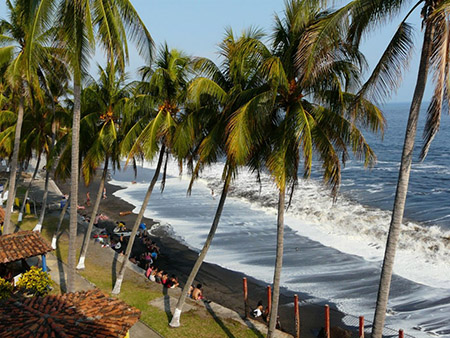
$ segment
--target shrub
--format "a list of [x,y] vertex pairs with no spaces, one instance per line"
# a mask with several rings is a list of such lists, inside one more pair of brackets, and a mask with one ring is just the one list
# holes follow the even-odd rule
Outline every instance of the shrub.
[[13,288],[12,284],[9,282],[2,278],[0,278],[0,300],[7,298],[11,295]]
[[45,295],[50,291],[50,287],[53,283],[49,275],[40,268],[32,266],[30,270],[24,273],[20,278],[16,285],[21,290],[33,295],[37,296],[41,296]]

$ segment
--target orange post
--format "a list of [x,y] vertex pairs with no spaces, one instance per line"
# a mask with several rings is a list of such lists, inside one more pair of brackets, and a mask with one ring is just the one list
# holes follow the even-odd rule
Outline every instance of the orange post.
[[364,338],[364,316],[360,316],[359,319],[359,338]]
[[298,338],[300,337],[300,324],[299,311],[298,300],[298,296],[296,293],[294,296],[294,306],[295,324],[295,337]]
[[325,305],[325,336],[326,338],[330,338],[330,312],[329,305]]
[[267,295],[268,311],[268,317],[270,314],[271,309],[272,297],[271,287],[269,284],[267,287]]
[[404,338],[404,332],[401,328],[399,331],[399,338]]
[[248,297],[247,278],[245,276],[243,279],[243,286],[244,300],[244,304],[245,318],[248,318],[249,313],[248,298]]

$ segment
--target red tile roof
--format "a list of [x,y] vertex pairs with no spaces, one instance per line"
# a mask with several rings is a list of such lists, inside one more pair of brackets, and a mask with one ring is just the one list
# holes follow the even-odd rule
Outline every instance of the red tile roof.
[[49,244],[42,238],[38,232],[30,231],[23,231],[15,233],[0,236],[0,263],[6,263],[16,261],[22,259],[44,254],[53,250]]
[[53,337],[70,338],[86,338],[97,337],[101,338],[124,337],[129,330],[139,319],[140,311],[117,299],[109,297],[97,289],[89,291],[42,297],[24,298],[10,298],[0,306],[0,337],[5,338],[28,338],[32,337],[41,338]]

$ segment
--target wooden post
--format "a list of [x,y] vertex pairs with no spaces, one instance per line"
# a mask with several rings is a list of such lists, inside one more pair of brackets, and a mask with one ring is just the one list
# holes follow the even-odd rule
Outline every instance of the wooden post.
[[330,338],[330,312],[329,305],[325,305],[325,336],[326,338]]
[[245,318],[247,319],[249,315],[248,297],[247,280],[247,279],[245,276],[243,279],[243,286],[244,300],[244,304]]
[[[267,287],[267,297],[268,309],[268,313],[267,317],[271,316],[270,315],[271,307],[272,297],[271,292],[272,294],[271,290],[271,286],[269,284]],[[269,321],[269,319],[266,320]]]
[[298,296],[296,293],[294,296],[294,307],[295,325],[295,337],[298,338],[300,337],[300,326],[299,309],[298,300]]
[[359,338],[364,338],[364,316],[360,316],[359,319]]
[[399,331],[399,338],[404,338],[404,332],[401,328]]

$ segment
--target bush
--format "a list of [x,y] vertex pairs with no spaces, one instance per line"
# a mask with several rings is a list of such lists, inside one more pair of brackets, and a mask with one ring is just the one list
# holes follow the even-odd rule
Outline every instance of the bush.
[[32,266],[30,270],[26,272],[21,276],[16,285],[21,290],[33,295],[38,296],[44,296],[50,291],[50,287],[53,283],[49,275],[40,268]]
[[12,284],[9,282],[2,278],[0,278],[0,300],[7,298],[11,295],[13,288]]

